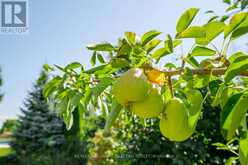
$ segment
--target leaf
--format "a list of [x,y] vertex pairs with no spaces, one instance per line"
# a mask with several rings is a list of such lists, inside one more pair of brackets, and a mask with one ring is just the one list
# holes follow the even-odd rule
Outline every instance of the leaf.
[[238,61],[240,62],[230,63],[232,64],[228,67],[226,72],[224,76],[225,81],[228,82],[230,81],[236,76],[240,73],[248,69],[248,59],[244,59],[246,60]]
[[85,73],[92,74],[100,70],[102,70],[107,67],[108,67],[108,64],[104,64],[106,65],[101,65],[90,69],[85,71]]
[[141,38],[141,45],[144,46],[150,41],[156,37],[157,36],[161,34],[161,32],[154,30],[153,30],[146,32]]
[[91,65],[94,66],[96,63],[96,52],[95,50],[90,60]]
[[225,165],[233,165],[236,159],[237,161],[238,157],[230,157],[226,160]]
[[173,48],[175,48],[181,44],[182,44],[182,40],[176,39],[173,41]]
[[133,32],[125,32],[125,35],[127,39],[130,44],[134,45],[136,41],[136,34]]
[[[74,94],[74,96],[71,98],[71,104],[72,106],[77,107],[80,102],[81,99],[83,96],[81,93]],[[75,92],[76,93],[76,92]]]
[[103,43],[95,43],[87,45],[87,49],[97,51],[113,51],[114,49],[114,48],[110,43],[106,42],[101,42]]
[[224,22],[231,16],[227,15],[225,15],[221,17],[220,22]]
[[62,82],[61,77],[57,76],[55,77],[46,84],[43,89],[43,93],[44,97],[47,97],[53,93],[57,88],[60,84]]
[[229,59],[230,63],[234,63],[242,61],[248,58],[248,55],[242,52],[239,52],[235,53],[229,57]]
[[155,40],[153,40],[149,42],[145,45],[145,49],[147,52],[148,54],[150,52],[157,46],[161,43],[161,40],[153,39]]
[[240,93],[233,95],[228,101],[224,107],[223,111],[221,113],[221,126],[224,131],[224,135],[226,136],[227,140],[230,140],[235,134],[236,129],[238,128],[242,120],[248,109],[248,93]]
[[70,130],[73,124],[73,114],[71,113],[66,114],[68,115],[63,115],[63,117],[66,127],[67,130]]
[[211,75],[194,75],[194,83],[193,87],[198,89],[206,87],[209,83],[211,77],[209,76]]
[[171,52],[172,54],[173,50],[173,44],[172,39],[170,35],[167,35],[167,39],[164,44],[164,47],[169,51],[167,52]]
[[92,91],[93,91],[93,94],[97,97],[110,85],[112,84],[113,80],[113,78],[109,77],[103,77],[105,78],[101,79],[99,83],[94,87]]
[[230,21],[229,25],[227,25],[224,29],[224,36],[225,38],[240,25],[245,19],[247,15],[247,13],[243,12],[239,13],[238,13],[233,16]]
[[114,99],[112,103],[112,105],[110,113],[108,116],[107,120],[105,124],[104,130],[104,134],[107,135],[109,134],[111,126],[113,125],[119,115],[122,108],[122,106]]
[[124,68],[129,66],[129,62],[124,58],[115,58],[111,59],[110,63],[113,68]]
[[198,46],[194,47],[194,48],[191,53],[191,56],[211,56],[216,54],[216,51],[213,50],[209,48],[201,46]]
[[195,128],[200,117],[203,103],[203,98],[201,92],[195,89],[190,89],[186,90],[187,101],[189,102],[190,106],[188,108],[189,115],[188,122],[189,125],[188,125],[191,130],[195,130]]
[[[207,22],[209,23],[216,20],[216,19],[220,17],[218,16],[214,16],[210,18]],[[221,22],[221,21],[220,20],[220,22]]]
[[176,68],[176,65],[172,63],[166,63],[164,66],[164,68],[173,69],[171,68]]
[[225,84],[224,83],[220,85],[215,96],[213,101],[211,105],[214,107],[218,106],[220,104],[220,100],[224,98],[221,97],[221,95],[225,89],[226,88],[227,88]]
[[[53,67],[49,66],[51,65],[45,64],[44,63],[43,68],[46,72],[53,71],[54,71]],[[0,82],[0,84],[1,84],[1,83]]]
[[231,4],[231,0],[223,0],[223,2],[230,5]]
[[70,64],[68,64],[65,68],[65,70],[70,70],[75,69],[83,66],[78,62],[74,62]]
[[246,17],[246,18],[233,32],[231,36],[231,37],[233,40],[238,38],[248,33],[248,17]]
[[181,33],[183,31],[188,28],[188,27],[191,23],[198,12],[200,10],[196,8],[191,8],[187,10],[181,15],[181,16],[178,21],[176,27],[177,33]]
[[185,59],[185,61],[189,63],[189,64],[195,68],[199,68],[200,66],[200,65],[196,59],[192,56],[187,56]]
[[65,72],[65,69],[62,67],[55,64],[54,66],[58,69],[63,72]]
[[153,56],[151,57],[157,60],[171,53],[171,52],[168,51],[167,48],[161,48],[157,49],[151,56]]
[[223,22],[219,22],[215,21],[214,22],[210,22],[205,25],[204,26],[206,34],[207,35],[203,38],[196,38],[196,43],[199,44],[203,45],[207,45],[222,32],[223,32],[225,24]]
[[193,26],[191,27],[190,27],[187,29],[179,33],[177,33],[176,38],[201,38],[206,37],[206,35],[205,28],[198,26]]
[[97,58],[100,63],[105,63],[105,61],[102,55],[101,54],[97,54]]
[[248,163],[248,133],[246,130],[245,136],[239,140],[239,158],[241,165],[247,165]]

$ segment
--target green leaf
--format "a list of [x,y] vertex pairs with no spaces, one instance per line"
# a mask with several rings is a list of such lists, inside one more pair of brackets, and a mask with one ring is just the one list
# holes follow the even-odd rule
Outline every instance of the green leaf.
[[151,57],[157,60],[171,53],[171,52],[168,51],[167,48],[161,48],[157,49],[151,56],[153,56]]
[[172,63],[166,63],[164,66],[164,68],[172,69],[173,68],[177,68],[175,67],[177,66]]
[[239,13],[238,13],[233,16],[230,21],[229,25],[227,25],[224,29],[224,36],[225,38],[239,26],[245,19],[247,15],[247,13],[243,12]]
[[74,69],[82,67],[82,65],[78,62],[74,62],[70,64],[68,64],[65,68],[65,70]]
[[104,134],[107,135],[109,134],[111,126],[113,125],[119,115],[122,108],[122,106],[114,99],[112,103],[112,105],[110,113],[105,124],[104,130]]
[[205,28],[198,26],[192,26],[185,30],[180,33],[177,33],[176,38],[201,38],[206,37],[206,35]]
[[161,34],[161,32],[154,30],[153,30],[146,32],[141,38],[141,45],[144,46],[149,42],[156,37]]
[[248,17],[246,17],[246,18],[233,32],[231,37],[233,40],[238,38],[248,33]]
[[181,15],[181,16],[178,21],[176,27],[177,33],[181,33],[183,31],[188,28],[188,27],[191,23],[198,12],[200,10],[196,8],[191,8],[187,10]]
[[167,35],[167,39],[164,44],[164,47],[169,51],[167,52],[171,52],[172,54],[173,50],[173,43],[172,39],[170,35]]
[[73,114],[72,113],[68,113],[66,116],[64,113],[63,117],[66,127],[67,130],[70,130],[73,124]]
[[127,39],[130,44],[134,45],[136,41],[136,34],[133,32],[125,32],[125,35]]
[[248,59],[244,59],[246,60],[238,61],[240,62],[230,63],[232,64],[228,67],[226,72],[224,76],[225,81],[228,82],[230,81],[236,76],[240,73],[248,69]]
[[199,68],[200,66],[200,65],[196,59],[192,56],[187,56],[185,59],[185,61],[195,68]]
[[149,42],[145,45],[145,49],[147,52],[148,54],[150,52],[161,43],[161,40],[155,39]]
[[204,26],[206,34],[207,35],[203,38],[196,38],[196,43],[202,45],[207,45],[222,32],[223,32],[225,24],[223,22],[219,22],[215,21],[214,22],[210,22],[205,25]]
[[210,18],[207,22],[209,23],[214,21],[218,18],[220,17],[218,16],[214,16]]
[[209,83],[210,79],[210,75],[194,75],[194,83],[193,87],[198,89],[206,87]]
[[94,66],[96,63],[96,55],[97,55],[95,50],[90,60],[91,65]]
[[113,68],[124,68],[129,66],[129,62],[124,58],[115,58],[111,59],[110,63]]
[[201,46],[198,46],[194,47],[194,48],[191,53],[191,56],[211,56],[216,54],[216,51],[213,50],[206,47]]
[[65,69],[64,68],[60,66],[55,64],[54,66],[58,69],[63,72],[65,72]]
[[241,165],[247,165],[248,163],[248,130],[245,134],[245,136],[241,139],[239,141],[239,158]]
[[85,71],[85,73],[92,74],[100,70],[102,70],[107,67],[108,67],[108,64],[104,64],[106,65],[101,65],[90,69]]
[[75,93],[71,99],[71,105],[75,107],[78,107],[78,103],[79,105],[81,98],[84,96],[80,93],[73,92]]
[[211,105],[214,107],[218,106],[220,104],[220,100],[224,98],[221,97],[221,95],[226,88],[227,88],[225,84],[224,83],[220,85],[215,96],[213,101]]
[[248,58],[248,55],[242,52],[239,52],[235,53],[229,57],[229,59],[230,63],[234,63],[242,61]]
[[44,97],[47,97],[53,93],[59,86],[62,81],[61,77],[57,76],[55,77],[46,84],[43,89],[43,93]]
[[188,108],[189,116],[188,120],[189,128],[194,131],[197,124],[199,117],[200,117],[203,103],[203,98],[201,92],[195,89],[194,90],[190,89],[188,91],[187,89],[185,93],[187,97],[187,100],[189,103],[190,104]]
[[238,128],[242,120],[248,109],[248,93],[239,93],[234,95],[228,100],[228,101],[224,107],[223,111],[221,113],[221,126],[227,139],[230,140],[235,134],[236,129]]
[[230,157],[226,160],[225,165],[233,165],[235,162],[236,159],[237,161],[238,157]]
[[105,61],[102,55],[101,54],[97,54],[97,58],[100,63],[105,63]]
[[227,15],[225,15],[220,18],[220,22],[224,22],[231,16]]
[[113,78],[109,77],[103,77],[105,78],[101,79],[99,83],[94,87],[92,91],[93,91],[93,94],[97,97],[110,85],[112,84],[113,80]]
[[223,0],[223,2],[230,5],[231,4],[231,0]]
[[43,68],[46,72],[53,71],[54,71],[53,67],[49,66],[51,65],[45,64],[44,63]]
[[103,43],[95,43],[87,45],[87,49],[95,51],[113,51],[114,49],[114,48],[110,43],[106,42],[101,42]]
[[181,44],[182,44],[182,40],[176,39],[173,41],[173,48],[175,48]]

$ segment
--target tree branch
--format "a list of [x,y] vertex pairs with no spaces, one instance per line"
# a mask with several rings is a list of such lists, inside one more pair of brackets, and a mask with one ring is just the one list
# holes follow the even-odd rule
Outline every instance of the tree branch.
[[[193,74],[200,75],[212,74],[213,75],[224,75],[227,70],[227,68],[221,68],[207,69],[201,68],[203,69],[193,69],[191,70]],[[182,74],[184,71],[184,69],[180,69],[176,70],[170,70],[172,71],[165,70],[160,71],[166,74],[164,75],[166,76],[174,76]],[[244,71],[239,74],[241,76],[248,76],[248,71]]]

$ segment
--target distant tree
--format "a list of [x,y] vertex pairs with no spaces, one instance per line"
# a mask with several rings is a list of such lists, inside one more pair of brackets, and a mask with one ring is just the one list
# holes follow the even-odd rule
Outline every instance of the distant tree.
[[17,120],[13,119],[9,119],[4,122],[0,131],[0,133],[8,132],[12,132],[16,130],[17,126]]
[[44,71],[42,71],[39,78],[36,82],[31,92],[29,92],[28,98],[25,100],[23,109],[21,107],[22,114],[18,120],[18,126],[13,136],[14,136],[15,141],[13,141],[12,146],[15,150],[18,155],[30,155],[31,153],[43,151],[41,150],[46,149],[55,149],[59,146],[65,142],[64,131],[64,126],[63,122],[60,117],[58,117],[54,110],[53,112],[51,109],[52,106],[48,104],[47,100],[43,97],[43,88],[48,79],[48,74]]

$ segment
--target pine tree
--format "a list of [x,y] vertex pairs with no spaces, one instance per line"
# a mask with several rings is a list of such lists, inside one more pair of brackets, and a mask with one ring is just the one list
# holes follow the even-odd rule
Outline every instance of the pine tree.
[[18,126],[14,134],[14,139],[12,146],[16,151],[17,154],[21,154],[28,155],[31,153],[42,151],[43,149],[47,150],[48,149],[58,149],[65,141],[64,133],[65,131],[64,124],[62,120],[54,111],[50,110],[51,108],[46,99],[43,95],[43,88],[48,79],[48,74],[44,71],[42,71],[41,75],[34,85],[33,90],[29,93],[27,98],[24,103],[24,108],[21,108],[22,115],[18,118]]

